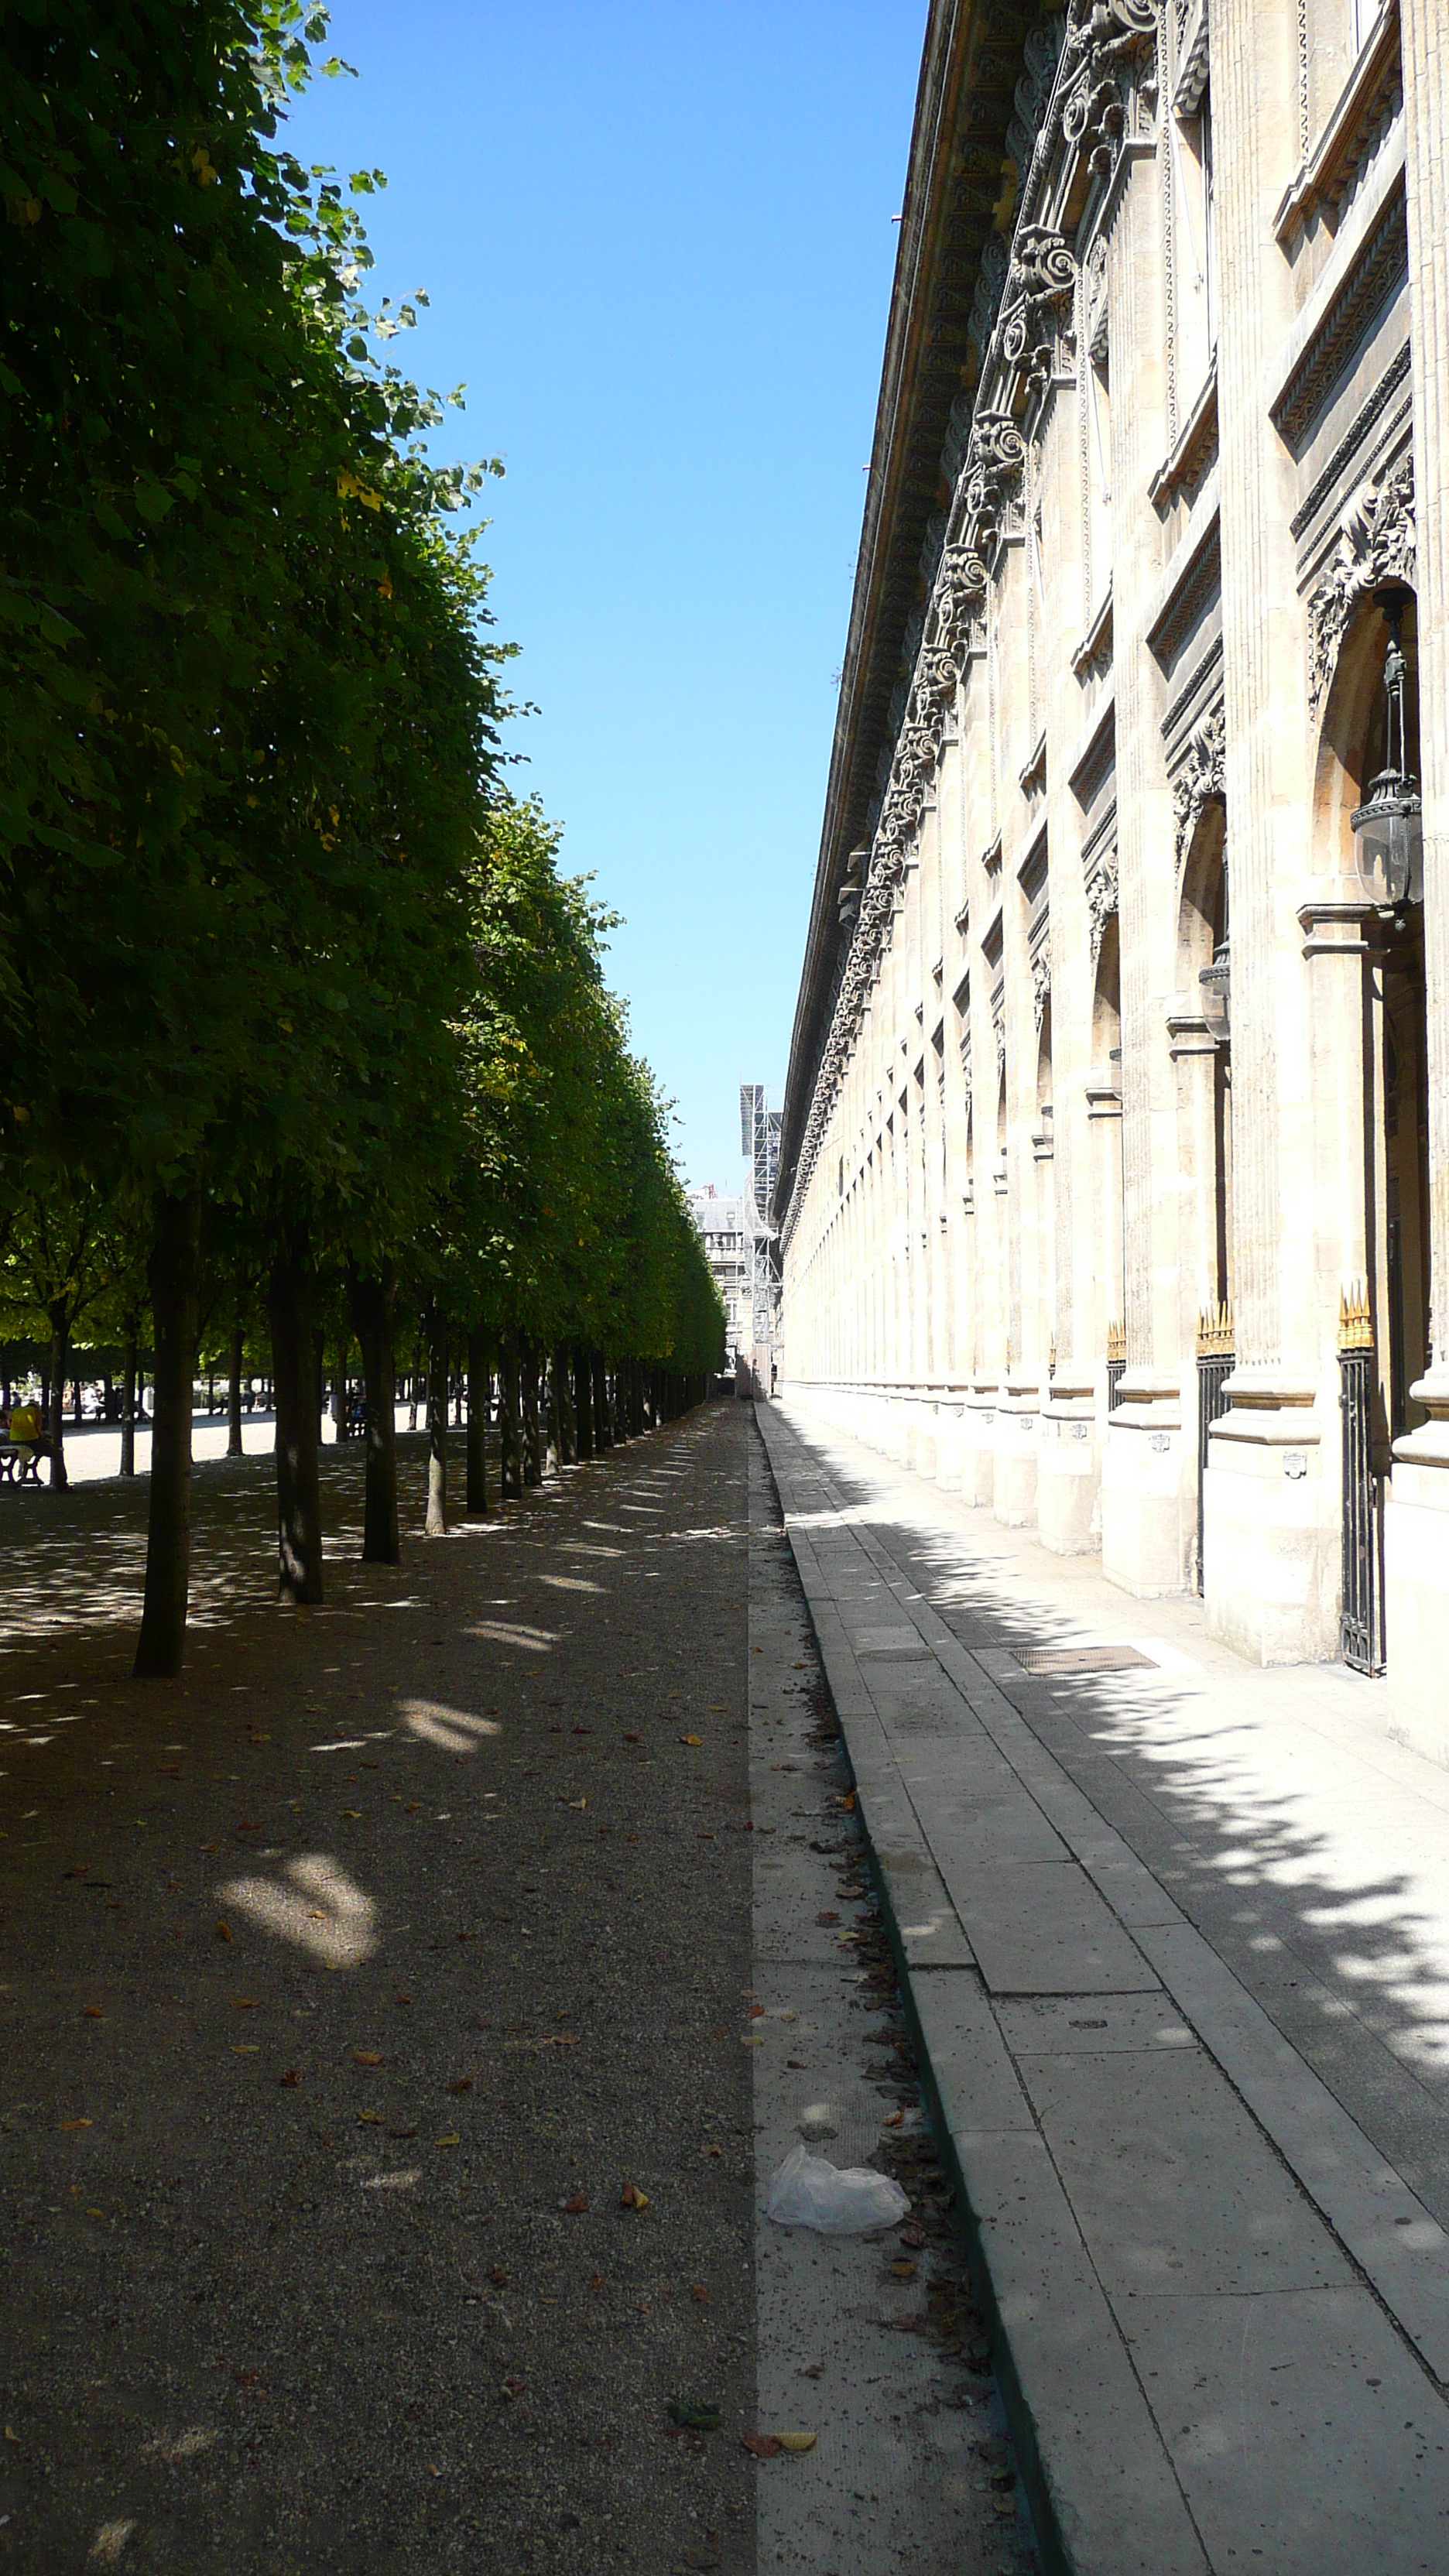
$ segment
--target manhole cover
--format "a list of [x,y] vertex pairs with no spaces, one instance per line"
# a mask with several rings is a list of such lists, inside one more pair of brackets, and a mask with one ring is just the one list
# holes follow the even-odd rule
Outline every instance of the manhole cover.
[[1014,1650],[1015,1659],[1026,1672],[1039,1675],[1075,1676],[1141,1667],[1155,1669],[1151,1659],[1131,1646],[1104,1645]]

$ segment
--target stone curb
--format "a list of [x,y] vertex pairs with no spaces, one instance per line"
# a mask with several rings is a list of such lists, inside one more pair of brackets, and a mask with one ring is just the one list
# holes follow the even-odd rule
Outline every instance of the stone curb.
[[[846,1746],[890,1940],[939,2141],[966,2223],[974,2288],[993,2329],[993,2353],[1044,2562],[1054,2576],[1206,2576],[1208,2562],[1078,2229],[994,2020],[964,1930],[949,1903],[860,1665],[807,1536],[792,1525],[789,1468],[766,1407],[755,1411]],[[901,1921],[905,1885],[914,1917],[919,1889],[932,1880],[948,1912],[939,1951],[924,1955],[916,1921]]]

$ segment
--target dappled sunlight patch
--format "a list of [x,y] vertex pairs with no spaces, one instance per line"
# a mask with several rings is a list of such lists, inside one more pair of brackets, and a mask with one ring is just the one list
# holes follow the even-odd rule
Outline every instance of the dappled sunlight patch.
[[258,1928],[308,1951],[328,1967],[358,1966],[375,1951],[376,1910],[371,1899],[353,1883],[337,1862],[326,1855],[303,1855],[287,1864],[285,1875],[291,1886],[260,1878],[232,1879],[217,1890],[219,1900]]
[[538,1580],[551,1588],[597,1595],[603,1595],[606,1589],[604,1585],[580,1576],[559,1575],[545,1572],[539,1575]]
[[487,1620],[465,1627],[461,1633],[470,1638],[511,1646],[532,1652],[546,1652],[560,1642],[560,1632],[547,1630],[521,1623]]
[[504,1730],[499,1722],[431,1701],[412,1698],[400,1702],[400,1714],[407,1729],[413,1736],[446,1750],[462,1754],[473,1754],[483,1739],[500,1737]]

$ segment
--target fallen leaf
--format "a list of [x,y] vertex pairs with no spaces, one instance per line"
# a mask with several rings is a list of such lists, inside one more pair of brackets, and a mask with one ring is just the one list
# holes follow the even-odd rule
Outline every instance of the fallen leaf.
[[278,2082],[282,2088],[295,2089],[300,2085],[301,2079],[298,2070],[288,2070],[281,2075]]
[[592,2289],[600,2289],[604,2284],[604,2276],[597,2272],[589,2278],[588,2286]]
[[393,2001],[396,2006],[406,2006],[411,2004],[412,1998],[410,1994],[404,1993],[394,1994]]
[[822,2378],[824,2371],[824,2364],[815,2364],[803,2368],[800,2374],[810,2380],[817,2381]]
[[816,1920],[818,1926],[825,1927],[836,1926],[840,1920],[838,1912],[830,1910],[822,1910],[817,1913]]
[[904,2227],[900,2232],[900,2242],[905,2246],[918,2250],[924,2247],[927,2241],[924,2230],[913,2223]]
[[76,2117],[64,2120],[59,2124],[62,2131],[73,2133],[86,2129],[94,2125],[88,2117]]
[[696,1734],[685,1734],[678,1737],[679,1743],[686,1746],[701,1747],[703,1738]]
[[91,2207],[84,2212],[87,2217],[103,2221],[105,2213],[98,2207]]
[[744,2035],[741,2044],[753,2048],[763,2046],[764,2042],[764,2034]]
[[759,2018],[764,2016],[765,2008],[763,2004],[758,2002],[750,2002],[750,2018]]
[[640,1735],[636,1732],[625,1731],[622,1736],[623,1741],[637,1744],[641,1739]]
[[707,2156],[713,2158],[722,2158],[723,2150],[719,2144],[706,2144],[702,2151]]
[[510,2277],[506,2267],[500,2264],[496,2264],[491,2267],[490,2274],[490,2279],[497,2288],[507,2286]]
[[135,2526],[134,2519],[108,2521],[98,2528],[88,2553],[87,2564],[102,2569],[118,2566]]
[[447,2088],[451,2095],[464,2095],[472,2089],[473,2079],[470,2075],[462,2078],[449,2080]]
[[19,2444],[21,2438],[7,2422],[5,2429],[5,2437],[8,2442]]
[[347,1820],[360,1820],[361,1811],[348,1808],[341,1811],[342,1817]]
[[692,2402],[676,2400],[669,2401],[666,2410],[670,2422],[678,2428],[706,2432],[719,2431],[721,2423],[721,2411],[719,2405],[712,2402]]
[[247,2367],[233,2371],[234,2382],[240,2387],[251,2387],[263,2385],[260,2370],[255,2367]]
[[218,1918],[215,1925],[216,1937],[226,1942],[231,1942],[234,1937],[229,1923],[223,1918]]
[[918,2268],[915,2262],[908,2257],[903,2257],[892,2261],[891,2268],[893,2276],[902,2280],[914,2280],[917,2276]]
[[354,2061],[362,2066],[377,2067],[384,2063],[383,2053],[374,2051],[353,2050]]
[[793,2454],[803,2454],[813,2449],[817,2445],[818,2435],[814,2430],[787,2430],[780,2433],[777,2438],[780,2449]]
[[697,2303],[706,2303],[709,2299],[710,2294],[707,2286],[701,2283],[693,2283],[691,2287],[691,2299]]
[[435,2145],[439,2148],[454,2148],[460,2144],[460,2137],[458,2133],[448,2133],[436,2138]]
[[903,2124],[903,2113],[898,2110],[890,2114],[885,2115],[883,2126],[890,2128],[900,2128]]
[[521,2375],[505,2379],[502,2385],[502,2392],[510,2401],[514,2400],[524,2392],[526,2381]]
[[401,2140],[413,2137],[417,2134],[417,2123],[390,2126],[388,2133],[390,2137]]
[[781,2446],[776,2436],[757,2432],[747,2432],[741,2438],[743,2447],[757,2459],[769,2459],[778,2456]]
[[587,2200],[583,2194],[576,2193],[561,2205],[567,2214],[576,2215],[586,2214],[588,2207]]
[[245,2010],[257,2008],[257,1999],[245,1996],[232,1998],[231,2009]]
[[373,2110],[363,2109],[357,2115],[360,2124],[373,2125],[385,2125],[384,2115]]
[[94,2005],[88,2005],[84,2010],[84,2017],[103,2018],[101,2008]]
[[649,2196],[641,2191],[630,2181],[625,2181],[620,2196],[620,2207],[641,2211],[649,2205]]
[[169,2465],[175,2465],[205,2452],[214,2446],[217,2436],[215,2432],[204,2428],[194,2428],[173,2436],[159,2436],[143,2445],[142,2457],[158,2457]]
[[232,2053],[252,2054],[260,2053],[259,2044],[253,2043],[230,2043]]

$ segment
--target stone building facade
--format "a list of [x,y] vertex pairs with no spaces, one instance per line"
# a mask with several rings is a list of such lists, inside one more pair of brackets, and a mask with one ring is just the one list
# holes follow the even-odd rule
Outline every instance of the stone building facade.
[[782,1127],[783,1387],[1063,1553],[1093,1550],[1129,1594],[1203,1590],[1211,1628],[1260,1663],[1348,1656],[1387,1675],[1395,1727],[1446,1756],[1449,1747],[1449,1000],[1449,46],[1440,0],[1075,0],[1055,11],[999,0],[931,0],[853,613]]
[[729,1365],[750,1352],[753,1338],[753,1271],[752,1248],[755,1225],[753,1205],[743,1193],[721,1193],[711,1184],[688,1191],[690,1211],[703,1243],[726,1313],[725,1347]]

